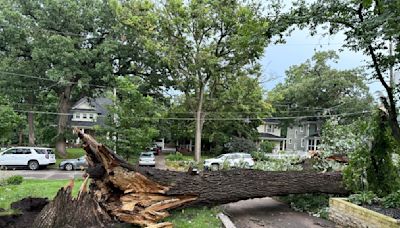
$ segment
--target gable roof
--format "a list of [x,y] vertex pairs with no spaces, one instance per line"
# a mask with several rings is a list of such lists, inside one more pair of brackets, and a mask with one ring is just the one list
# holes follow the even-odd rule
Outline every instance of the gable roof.
[[[93,108],[89,110],[94,110],[98,113],[102,115],[108,114],[107,113],[107,106],[112,105],[113,103],[113,101],[111,99],[102,97],[95,98],[83,97],[77,102],[73,105],[71,109],[73,110],[83,110],[81,109],[78,107],[86,102],[86,103]],[[84,110],[88,110],[86,109],[82,109]]]

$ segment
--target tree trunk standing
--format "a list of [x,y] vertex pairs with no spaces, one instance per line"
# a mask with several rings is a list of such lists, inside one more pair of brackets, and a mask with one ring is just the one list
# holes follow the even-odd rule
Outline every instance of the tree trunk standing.
[[398,143],[400,143],[400,128],[399,124],[397,120],[397,116],[396,103],[394,99],[393,88],[390,88],[390,94],[388,90],[388,94],[389,104],[386,103],[388,102],[384,102],[384,105],[387,110],[389,117],[388,116],[390,127],[391,128],[393,137],[397,140]]
[[23,145],[23,130],[24,129],[20,128],[18,134],[19,141],[18,145],[21,146]]
[[29,146],[34,146],[35,144],[35,140],[34,123],[34,113],[32,112],[28,112],[28,130]]
[[69,114],[70,104],[70,98],[72,87],[72,85],[67,85],[64,90],[59,96],[59,105],[58,112],[60,113],[58,117],[58,130],[56,144],[56,149],[61,156],[65,157],[66,155],[66,139],[65,134],[67,127],[69,117],[68,112]]
[[204,116],[202,112],[203,108],[204,91],[204,87],[202,84],[199,89],[198,102],[195,118],[196,123],[195,134],[195,150],[194,154],[195,156],[195,160],[197,163],[200,162],[201,156],[201,146],[202,130],[204,122]]
[[[328,172],[324,173],[310,172],[269,172],[257,170],[236,169],[232,170],[212,172],[206,172],[196,175],[186,172],[179,172],[137,167],[131,165],[103,145],[97,142],[90,136],[77,131],[83,142],[89,167],[87,171],[91,180],[89,195],[86,191],[87,180],[84,181],[77,199],[72,200],[70,193],[71,187],[62,188],[53,201],[42,210],[33,223],[35,227],[79,227],[83,224],[99,227],[107,227],[110,223],[121,222],[136,224],[141,226],[164,227],[173,227],[170,223],[156,224],[169,215],[168,210],[181,207],[199,205],[214,205],[261,197],[281,195],[307,193],[324,193],[343,194],[347,193],[342,184],[342,178],[340,172]],[[70,224],[72,218],[74,224]]]

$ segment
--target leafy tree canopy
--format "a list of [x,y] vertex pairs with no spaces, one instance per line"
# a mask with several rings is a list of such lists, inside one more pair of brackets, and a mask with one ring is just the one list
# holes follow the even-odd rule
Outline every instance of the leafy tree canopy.
[[346,117],[348,113],[361,113],[370,109],[372,98],[369,93],[369,89],[365,83],[362,71],[358,70],[338,70],[331,67],[328,62],[337,60],[338,56],[332,51],[327,52],[318,52],[309,60],[302,64],[290,67],[286,72],[287,77],[285,82],[278,84],[273,90],[268,93],[267,101],[271,103],[278,115],[291,117],[302,116],[343,115]]
[[108,146],[112,148],[115,146],[117,153],[123,155],[127,158],[133,155],[137,155],[139,152],[144,151],[159,134],[157,128],[158,119],[161,115],[159,105],[149,96],[142,95],[138,89],[139,83],[134,81],[130,78],[124,77],[119,77],[117,80],[118,91],[117,96],[113,98],[116,104],[115,106],[109,106],[108,108],[109,112],[106,118],[105,125],[106,126],[97,128],[99,136],[106,141]]
[[[371,69],[371,75],[365,75],[367,79],[373,78],[379,81],[386,91],[387,97],[382,97],[383,104],[387,110],[389,118],[389,123],[394,137],[400,142],[400,128],[397,119],[397,112],[396,102],[399,98],[399,86],[390,78],[391,72],[399,69],[400,53],[400,26],[398,22],[398,16],[400,12],[400,2],[397,0],[390,1],[380,0],[346,0],[342,1],[334,0],[316,1],[308,4],[305,0],[300,0],[294,3],[290,13],[284,16],[291,24],[297,24],[302,28],[306,27],[310,28],[312,34],[316,34],[318,25],[325,29],[325,34],[336,34],[342,31],[346,37],[343,47],[356,51],[361,51],[371,57],[368,67]],[[392,54],[389,50],[392,43],[393,49]]]

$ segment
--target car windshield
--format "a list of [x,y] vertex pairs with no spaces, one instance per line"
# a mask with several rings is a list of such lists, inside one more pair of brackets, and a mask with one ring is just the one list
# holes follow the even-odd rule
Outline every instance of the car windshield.
[[216,158],[222,158],[226,155],[224,154],[221,155]]

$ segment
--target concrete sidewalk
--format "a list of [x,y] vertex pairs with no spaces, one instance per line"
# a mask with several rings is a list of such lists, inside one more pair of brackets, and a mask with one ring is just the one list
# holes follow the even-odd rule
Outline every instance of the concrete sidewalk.
[[227,204],[223,206],[224,210],[223,213],[230,217],[237,228],[319,228],[323,227],[327,228],[331,228],[335,227],[335,224],[329,221],[322,219],[310,216],[308,214],[294,211],[286,205],[271,198],[267,197],[268,198],[254,199]]

